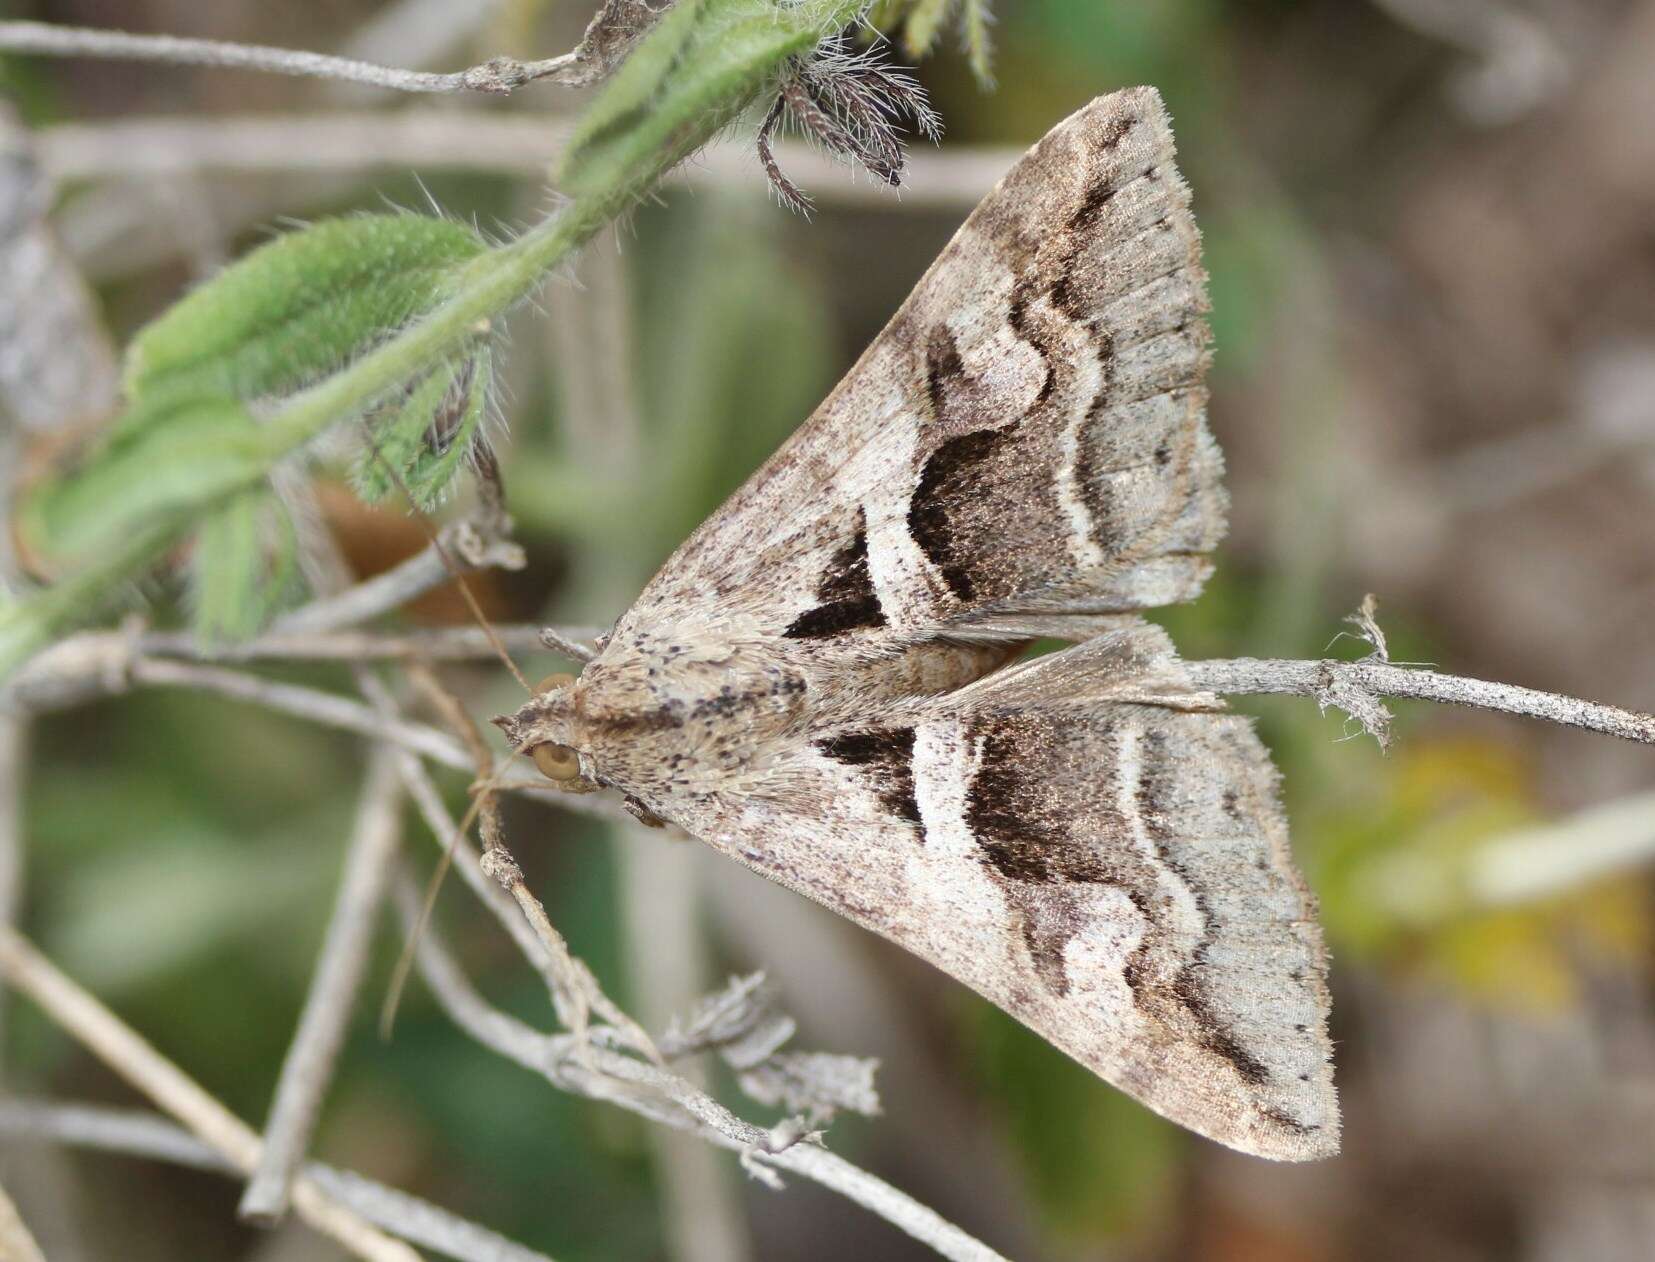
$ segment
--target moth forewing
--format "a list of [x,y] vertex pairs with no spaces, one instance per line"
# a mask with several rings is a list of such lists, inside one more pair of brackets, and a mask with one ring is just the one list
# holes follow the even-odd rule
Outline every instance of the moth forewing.
[[[1225,526],[1222,460],[1205,423],[1206,291],[1199,240],[1159,95],[1144,87],[1098,99],[1058,126],[1017,164],[967,220],[894,317],[815,415],[667,561],[574,685],[502,722],[517,747],[544,741],[574,749],[586,774],[753,868],[897,942],[971,986],[1105,1078],[1171,1119],[1241,1150],[1287,1160],[1329,1155],[1339,1143],[1326,1025],[1325,958],[1311,896],[1292,865],[1268,756],[1247,723],[1190,684],[1167,638],[1133,612],[1196,595]],[[1081,642],[1034,665],[1009,665],[1036,636]]]

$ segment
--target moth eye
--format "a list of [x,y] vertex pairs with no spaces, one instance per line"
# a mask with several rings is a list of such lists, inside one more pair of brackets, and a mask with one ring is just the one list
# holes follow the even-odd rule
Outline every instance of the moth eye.
[[576,678],[573,674],[559,672],[549,675],[537,683],[534,688],[534,694],[539,695],[569,686],[576,682]]
[[532,759],[541,773],[552,781],[570,781],[578,778],[580,774],[578,757],[575,749],[556,743],[546,742],[536,746],[530,751]]

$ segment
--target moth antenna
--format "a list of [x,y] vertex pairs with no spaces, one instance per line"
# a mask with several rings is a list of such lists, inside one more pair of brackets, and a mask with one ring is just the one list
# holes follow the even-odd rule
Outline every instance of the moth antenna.
[[[483,809],[485,795],[497,789],[509,773],[509,766],[495,769],[472,786],[473,800],[451,833],[438,865],[428,881],[418,916],[395,966],[380,1013],[379,1032],[382,1039],[389,1040],[401,998],[417,957],[418,946],[433,914],[436,901],[452,865],[460,841],[465,837]],[[513,751],[514,756],[525,753],[533,744],[529,742]]]
[[400,1001],[415,962],[418,948],[433,912],[440,889],[452,864],[453,855],[464,830],[456,827],[433,874],[427,883],[418,914],[394,968],[380,1012],[378,1031],[382,1041],[390,1041]]
[[[385,457],[377,443],[367,420],[363,418],[361,424],[370,455],[384,471],[405,499],[411,513],[457,587],[470,614],[483,633],[493,651],[526,694],[533,695],[533,688],[517,665],[472,592],[463,573],[398,470]],[[503,515],[503,497],[498,463],[491,449],[479,439],[473,455],[480,493],[492,515]]]
[[[382,1039],[389,1039],[402,994],[417,957],[417,951],[460,842],[492,800],[495,791],[509,773],[510,765],[495,767],[487,746],[463,706],[425,664],[416,662],[409,665],[409,676],[458,733],[473,755],[478,778],[471,787],[472,801],[451,833],[439,864],[429,879],[419,914],[395,966],[380,1013],[379,1030]],[[529,741],[513,751],[513,758],[527,752],[535,742]]]

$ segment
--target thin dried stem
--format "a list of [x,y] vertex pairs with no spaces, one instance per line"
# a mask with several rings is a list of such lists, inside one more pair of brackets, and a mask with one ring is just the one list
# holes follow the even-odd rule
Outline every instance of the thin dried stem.
[[[265,661],[336,661],[361,663],[416,658],[433,661],[490,659],[497,655],[491,639],[478,628],[455,627],[392,633],[358,631],[320,632],[271,632],[241,644],[204,645],[193,634],[180,632],[88,632],[73,636],[40,653],[0,687],[0,713],[23,715],[42,713],[125,693],[132,685],[130,673],[136,658],[159,657],[217,663],[247,663]],[[591,641],[602,633],[590,627],[542,628],[528,624],[495,627],[500,642],[518,653],[543,649],[583,663],[596,655]]]
[[[540,179],[563,151],[569,128],[554,119],[523,117],[475,108],[414,107],[397,112],[339,111],[286,115],[167,116],[52,124],[37,137],[41,163],[58,181],[173,179],[189,174],[228,173],[361,172],[415,166],[494,172]],[[822,205],[877,206],[890,211],[966,210],[974,206],[1021,156],[1020,148],[964,146],[909,152],[902,200],[893,200],[882,186],[844,178],[844,168],[825,152],[804,142],[783,140],[772,145],[778,163],[810,184]],[[697,160],[678,169],[672,180],[749,187],[763,186],[766,174],[754,166],[748,144],[729,139],[711,145]],[[90,213],[70,205],[63,211],[66,238],[82,240]],[[144,211],[124,185],[116,195],[134,216]],[[290,187],[287,201],[261,208],[264,215],[294,208]]]
[[1324,707],[1336,706],[1359,718],[1373,735],[1382,736],[1389,717],[1377,700],[1380,696],[1424,700],[1514,714],[1643,743],[1655,743],[1655,716],[1533,689],[1462,677],[1370,659],[1358,661],[1245,659],[1193,661],[1185,664],[1196,686],[1221,694],[1288,694],[1316,698]]
[[[741,1120],[714,1099],[670,1071],[600,1047],[591,1049],[592,1067],[586,1066],[570,1038],[544,1035],[484,1002],[432,934],[420,942],[420,972],[449,1017],[479,1043],[539,1074],[558,1089],[612,1102],[655,1122],[695,1133],[707,1142],[740,1155],[748,1172],[778,1188],[777,1169],[799,1173],[858,1203],[955,1262],[1004,1262],[1000,1255],[909,1196],[858,1167],[800,1138],[795,1131],[780,1135]],[[406,920],[414,914],[418,897],[410,882],[400,882],[398,901]]]
[[[89,994],[57,969],[11,928],[0,926],[0,975],[14,988],[30,997],[58,1024],[133,1085],[242,1171],[250,1174],[258,1162],[261,1145],[255,1133]],[[386,1236],[307,1179],[299,1178],[293,1188],[294,1209],[305,1222],[360,1257],[375,1262],[418,1262],[418,1255],[407,1246]]]
[[592,82],[592,69],[577,51],[552,58],[527,62],[500,56],[458,72],[444,73],[405,70],[364,61],[301,50],[162,35],[145,35],[26,21],[4,21],[0,23],[0,50],[33,55],[143,61],[245,70],[352,83],[410,93],[448,94],[470,92],[504,95],[541,79],[570,85]]
[[568,628],[543,627],[539,633],[540,644],[548,650],[561,654],[569,659],[583,664],[594,660],[600,651],[599,646],[605,635],[603,631]]
[[[140,654],[217,662],[290,661],[344,661],[365,662],[416,659],[434,662],[496,658],[495,647],[480,627],[460,626],[386,633],[344,630],[335,632],[299,633],[272,632],[241,644],[202,645],[192,633],[144,633],[133,642]],[[493,629],[500,642],[512,652],[529,652],[546,649],[540,626],[529,624],[498,624]],[[577,640],[599,634],[595,628],[563,628],[557,633]]]
[[[153,1114],[98,1106],[10,1100],[0,1100],[0,1135],[30,1138],[124,1154],[225,1174],[239,1173],[234,1165],[191,1134]],[[552,1262],[545,1256],[427,1202],[349,1171],[309,1161],[302,1168],[302,1176],[368,1221],[410,1241],[464,1262]]]
[[[452,843],[452,862],[454,868],[512,938],[521,953],[541,973],[549,989],[561,983],[553,978],[539,940],[511,898],[497,883],[483,872],[479,853],[465,838],[420,759],[411,751],[399,748],[396,752],[397,770],[436,844],[447,849]],[[599,800],[558,795],[558,801],[586,802]],[[376,680],[379,696],[388,700],[384,687]]]
[[294,1179],[303,1162],[367,967],[378,912],[401,836],[402,786],[391,755],[383,745],[372,750],[338,896],[294,1038],[285,1058],[266,1126],[259,1165],[240,1202],[239,1213],[243,1217],[269,1226],[286,1215]]
[[1490,907],[1511,906],[1558,896],[1623,875],[1629,880],[1655,862],[1655,793],[1646,792],[1596,804],[1576,814],[1485,841],[1463,856],[1462,887],[1471,902]]
[[275,620],[271,633],[327,632],[360,624],[397,609],[429,591],[472,571],[492,567],[518,571],[526,563],[522,548],[504,536],[498,520],[467,520],[453,523],[434,534],[424,550],[390,570],[336,594],[325,595]]
[[468,770],[471,764],[464,749],[453,739],[429,727],[399,718],[380,715],[367,705],[316,689],[277,682],[220,667],[155,658],[139,658],[132,663],[130,674],[135,684],[181,687],[214,693],[352,732],[365,737],[391,741],[451,767]]
[[[21,899],[24,868],[23,830],[23,792],[27,763],[28,727],[25,720],[0,714],[0,928],[13,926]],[[5,1046],[5,994],[0,990],[0,1049]]]
[[45,1256],[4,1188],[0,1186],[0,1258],[8,1262],[45,1262]]
[[481,784],[477,796],[477,816],[484,845],[480,868],[511,894],[545,950],[549,965],[548,977],[555,980],[550,993],[560,1022],[580,1041],[587,1039],[589,1015],[593,1010],[617,1030],[623,1042],[653,1060],[661,1059],[650,1037],[627,1014],[605,996],[588,969],[571,955],[566,941],[550,921],[542,903],[527,886],[519,866],[506,847],[494,788],[492,755],[465,707],[427,670],[415,666],[410,676],[459,734],[472,755]]

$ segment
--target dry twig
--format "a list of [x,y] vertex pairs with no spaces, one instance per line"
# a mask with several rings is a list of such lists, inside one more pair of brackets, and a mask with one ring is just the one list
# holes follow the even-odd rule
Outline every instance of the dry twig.
[[284,1062],[265,1129],[259,1165],[240,1202],[242,1217],[270,1225],[285,1215],[290,1201],[293,1181],[302,1164],[366,969],[375,923],[401,834],[402,787],[390,752],[380,745],[372,750],[338,896],[297,1028]]
[[274,633],[321,632],[357,625],[399,608],[436,587],[461,577],[464,573],[495,567],[515,571],[525,564],[523,549],[501,533],[501,524],[494,514],[481,514],[476,518],[457,521],[439,531],[423,551],[383,573],[340,592],[327,594],[276,620],[271,629]]
[[[188,1132],[153,1114],[98,1106],[0,1099],[0,1134],[99,1149],[226,1174],[239,1174],[238,1167]],[[464,1262],[551,1262],[547,1257],[427,1202],[349,1171],[309,1161],[301,1167],[301,1175],[367,1221],[393,1232],[414,1244],[427,1247]]]
[[[24,865],[23,829],[23,792],[27,757],[28,729],[25,720],[0,713],[0,927],[9,927],[14,923],[21,896]],[[4,1046],[5,1021],[4,994],[0,991],[0,1047]]]
[[[660,1124],[695,1133],[708,1142],[738,1154],[749,1173],[775,1188],[780,1186],[777,1169],[805,1175],[865,1207],[955,1262],[1003,1262],[1000,1255],[896,1188],[808,1141],[801,1129],[786,1125],[769,1131],[741,1120],[718,1102],[668,1070],[607,1049],[590,1047],[590,1067],[571,1036],[547,1036],[484,1002],[431,933],[422,938],[418,955],[420,971],[447,1014],[476,1041],[538,1074],[559,1089],[614,1103]],[[417,912],[418,898],[410,882],[399,884],[399,903],[409,924]]]
[[1324,710],[1331,706],[1347,711],[1384,745],[1390,715],[1378,701],[1380,697],[1417,699],[1515,714],[1643,743],[1655,743],[1655,716],[1533,689],[1457,676],[1375,660],[1339,661],[1242,659],[1187,662],[1187,668],[1197,687],[1221,694],[1288,694],[1315,698]]
[[[40,1006],[52,1019],[113,1069],[242,1171],[250,1174],[259,1160],[260,1142],[256,1134],[178,1068],[54,966],[10,927],[0,927],[0,977]],[[387,1236],[338,1203],[308,1179],[299,1178],[293,1188],[294,1209],[306,1223],[370,1262],[419,1262],[413,1250]]]
[[404,92],[446,94],[469,92],[504,95],[530,83],[543,80],[573,85],[591,82],[594,77],[578,51],[552,58],[526,62],[499,56],[462,71],[447,73],[413,71],[308,51],[161,35],[146,35],[24,21],[0,21],[0,51],[50,56],[144,61],[245,70],[352,83]]
[[[290,49],[163,35],[145,35],[27,21],[0,21],[0,51],[49,56],[131,60],[245,70],[327,80],[411,93],[448,94],[472,92],[504,96],[530,83],[545,81],[584,87],[607,77],[634,43],[664,11],[645,0],[603,0],[575,50],[553,58],[525,61],[502,55],[458,72],[440,73],[402,69],[353,58]],[[396,46],[383,30],[364,33],[364,41],[372,48]]]
[[8,1262],[45,1262],[45,1256],[4,1188],[0,1186],[0,1258]]
[[410,671],[415,682],[460,735],[472,757],[478,780],[477,813],[484,849],[480,862],[481,871],[509,892],[534,932],[545,954],[551,997],[558,1019],[583,1043],[587,1038],[589,1014],[594,1011],[613,1028],[621,1044],[657,1062],[661,1057],[648,1035],[602,992],[589,970],[570,953],[566,941],[551,923],[543,905],[528,887],[518,864],[505,846],[493,776],[493,758],[474,721],[457,698],[443,688],[432,672],[417,666]]
[[451,738],[431,728],[396,717],[386,717],[359,702],[313,688],[287,684],[220,667],[155,658],[139,658],[131,663],[130,673],[135,684],[181,687],[213,693],[356,733],[367,738],[388,740],[457,769],[468,769],[471,764],[463,748]]

